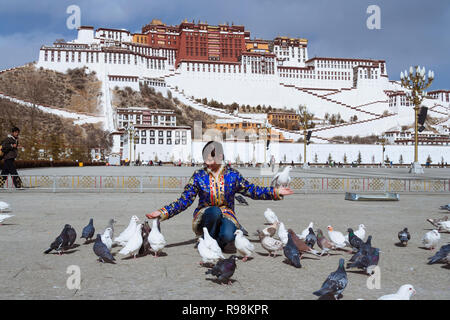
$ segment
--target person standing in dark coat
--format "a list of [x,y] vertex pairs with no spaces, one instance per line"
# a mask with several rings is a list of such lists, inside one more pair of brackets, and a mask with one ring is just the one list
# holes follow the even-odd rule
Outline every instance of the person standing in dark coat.
[[21,181],[19,177],[18,178],[18,173],[15,167],[14,162],[18,155],[19,135],[20,129],[14,126],[11,131],[7,138],[3,140],[1,144],[2,148],[4,164],[1,172],[0,183],[0,187],[2,187],[7,179],[8,175],[12,176],[13,183],[16,188],[21,188]]

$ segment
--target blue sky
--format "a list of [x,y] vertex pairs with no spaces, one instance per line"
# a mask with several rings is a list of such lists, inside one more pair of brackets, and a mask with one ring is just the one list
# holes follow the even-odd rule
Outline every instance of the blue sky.
[[[38,0],[0,0],[0,69],[16,66],[32,61],[37,60],[39,47],[43,44],[51,44],[56,39],[73,40],[76,36],[76,31],[66,28],[66,21],[69,16],[66,12],[67,7],[74,4],[81,8],[81,24],[97,27],[125,28],[133,32],[140,31],[141,27],[155,18],[161,19],[165,24],[176,25],[186,18],[190,21],[202,20],[214,25],[225,22],[243,25],[250,31],[252,38],[272,39],[277,36],[303,37],[309,40],[309,56],[385,59],[390,79],[398,79],[401,71],[412,65],[420,65],[435,71],[435,81],[429,90],[450,89],[450,0],[444,0],[294,0],[230,0],[226,1],[206,0],[168,0],[164,1],[144,0]],[[369,16],[366,12],[368,5],[378,5],[381,10],[381,30],[369,30],[365,24]]]

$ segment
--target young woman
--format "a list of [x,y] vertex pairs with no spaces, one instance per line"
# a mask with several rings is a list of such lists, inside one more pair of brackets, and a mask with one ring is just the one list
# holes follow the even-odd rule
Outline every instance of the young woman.
[[183,192],[180,198],[170,204],[165,206],[158,210],[145,215],[150,219],[159,217],[160,221],[168,219],[187,209],[194,201],[197,195],[199,196],[199,206],[194,210],[192,227],[195,234],[200,237],[203,233],[203,227],[207,228],[209,233],[218,243],[223,250],[227,244],[234,241],[234,232],[241,227],[237,219],[234,209],[234,195],[238,193],[256,200],[281,200],[285,195],[289,195],[294,192],[288,187],[261,187],[250,183],[236,170],[228,166],[223,164],[224,158],[222,145],[218,142],[210,141],[205,146],[202,152],[205,166],[202,169],[196,170],[185,187]]

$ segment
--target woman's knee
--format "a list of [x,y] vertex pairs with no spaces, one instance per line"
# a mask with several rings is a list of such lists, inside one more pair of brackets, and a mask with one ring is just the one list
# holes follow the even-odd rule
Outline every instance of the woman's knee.
[[222,213],[220,208],[215,206],[213,206],[208,208],[207,208],[204,213],[206,215],[207,215],[212,218],[218,219],[222,217]]

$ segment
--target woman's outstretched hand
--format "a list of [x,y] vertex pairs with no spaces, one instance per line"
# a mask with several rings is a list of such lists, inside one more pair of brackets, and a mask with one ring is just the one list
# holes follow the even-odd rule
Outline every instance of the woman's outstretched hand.
[[149,219],[153,219],[159,217],[161,214],[162,213],[158,210],[155,211],[147,214],[146,213],[146,217]]
[[289,195],[293,194],[293,190],[289,187],[279,187],[279,194],[285,196],[285,195]]

